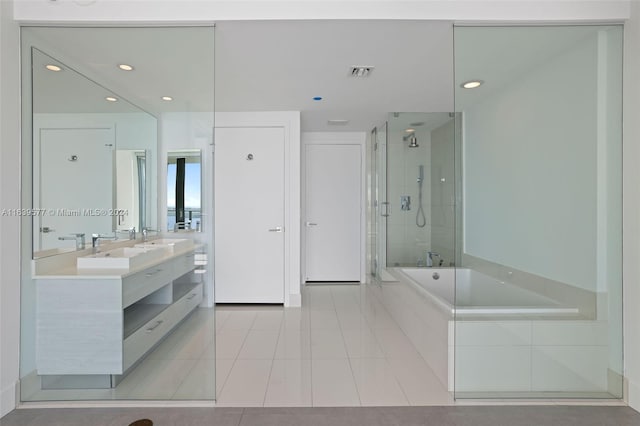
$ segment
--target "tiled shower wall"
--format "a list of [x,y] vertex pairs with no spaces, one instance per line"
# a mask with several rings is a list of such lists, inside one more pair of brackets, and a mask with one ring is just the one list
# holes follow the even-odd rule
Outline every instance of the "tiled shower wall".
[[454,143],[454,129],[455,121],[453,117],[449,122],[431,131],[431,174],[430,199],[431,251],[438,253],[443,261],[443,266],[454,266],[455,256],[455,229],[456,225],[455,206],[455,197],[454,162],[455,158]]
[[[416,266],[425,262],[426,252],[430,250],[431,244],[430,218],[431,182],[432,172],[430,166],[431,140],[431,134],[428,130],[418,128],[415,133],[418,140],[418,148],[408,148],[408,141],[402,141],[406,133],[402,131],[393,131],[389,133],[387,151],[388,156],[387,167],[387,199],[390,203],[387,221],[387,266]],[[416,225],[416,217],[419,206],[418,170],[420,165],[424,165],[423,200],[423,207],[427,224],[421,228]],[[410,210],[406,211],[401,210],[401,198],[404,194],[411,197],[411,203]]]

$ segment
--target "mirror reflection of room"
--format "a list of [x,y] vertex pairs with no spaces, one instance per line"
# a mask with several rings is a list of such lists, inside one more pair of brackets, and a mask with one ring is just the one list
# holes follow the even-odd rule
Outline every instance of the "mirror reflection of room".
[[157,175],[147,158],[157,149],[157,118],[127,101],[124,97],[86,77],[67,64],[68,60],[61,60],[34,47],[32,51],[33,71],[33,152],[34,208],[43,213],[33,218],[33,257],[37,258],[82,249],[90,245],[93,234],[115,239],[123,238],[146,227],[154,228],[148,207],[156,198],[147,190]]
[[201,203],[201,163],[199,150],[185,150],[181,151],[169,151],[167,159],[167,230],[176,232],[181,231],[193,231],[200,232],[202,228]]
[[[185,399],[214,400],[215,386],[213,283],[209,252],[212,235],[212,215],[202,215],[201,208],[211,203],[203,182],[211,182],[202,152],[213,143],[213,28],[113,28],[23,27],[22,31],[23,107],[23,182],[34,210],[52,213],[23,217],[24,255],[31,260],[22,278],[21,319],[21,400],[26,401],[61,400]],[[183,64],[193,61],[192,51],[205,52],[186,78]],[[168,227],[165,215],[170,205],[174,219]],[[201,353],[173,353],[197,347]],[[172,381],[171,386],[159,385],[153,380]]]

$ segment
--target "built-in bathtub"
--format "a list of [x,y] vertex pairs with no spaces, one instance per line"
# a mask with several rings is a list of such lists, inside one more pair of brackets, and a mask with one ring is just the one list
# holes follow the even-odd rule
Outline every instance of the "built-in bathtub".
[[550,296],[549,286],[541,286],[545,295],[495,279],[475,270],[459,268],[391,268],[386,271],[395,277],[397,281],[377,281],[372,286],[372,290],[443,384],[459,395],[488,392],[497,397],[515,392],[545,392],[560,389],[566,392],[579,392],[588,395],[600,395],[619,388],[623,376],[609,366],[609,322],[583,315],[582,307],[589,309],[588,304],[570,306]]
[[570,315],[579,313],[579,308],[567,306],[553,299],[516,286],[470,269],[460,268],[395,268],[391,271],[400,281],[404,281],[413,286],[422,294],[430,298],[442,308],[453,315],[495,316],[514,315]]

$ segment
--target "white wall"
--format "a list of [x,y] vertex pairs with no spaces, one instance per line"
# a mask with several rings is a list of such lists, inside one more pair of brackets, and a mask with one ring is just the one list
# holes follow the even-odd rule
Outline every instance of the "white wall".
[[[563,54],[523,75],[483,101],[464,110],[465,253],[496,263],[596,292],[598,265],[598,191],[598,110],[598,53],[597,34],[590,34],[587,39]],[[607,142],[606,137],[602,144],[616,144],[620,139]],[[608,95],[619,99],[619,92]],[[612,203],[609,207],[615,213],[616,205]]]
[[[20,208],[20,146],[19,53],[19,27],[12,21],[13,7],[12,2],[0,1],[0,10],[0,87],[0,208]],[[0,216],[0,418],[16,406],[16,387],[19,371],[19,340],[20,270],[18,266],[20,262],[20,217]]]
[[624,198],[623,217],[623,238],[624,326],[624,344],[625,376],[628,382],[628,402],[635,410],[640,410],[640,308],[640,242],[640,172],[640,121],[637,117],[640,113],[640,81],[634,77],[640,74],[640,3],[633,1],[631,19],[625,24],[625,50],[624,119],[623,194]]

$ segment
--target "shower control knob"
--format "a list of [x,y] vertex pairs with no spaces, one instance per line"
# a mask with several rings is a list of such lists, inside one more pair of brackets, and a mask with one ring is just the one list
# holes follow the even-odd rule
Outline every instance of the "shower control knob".
[[435,272],[436,273],[433,273],[432,277],[434,280],[438,280],[440,277],[439,273]]

